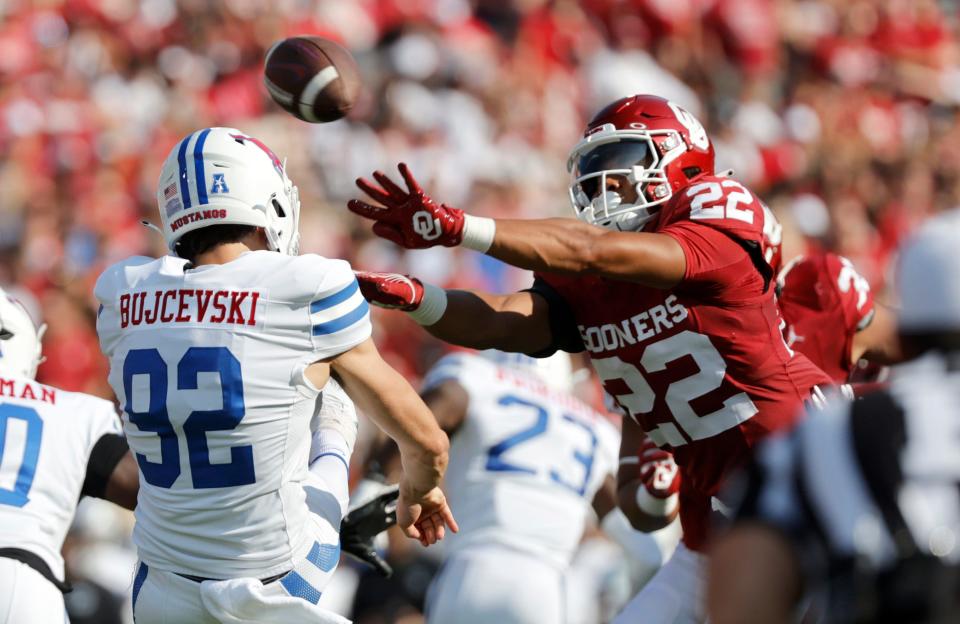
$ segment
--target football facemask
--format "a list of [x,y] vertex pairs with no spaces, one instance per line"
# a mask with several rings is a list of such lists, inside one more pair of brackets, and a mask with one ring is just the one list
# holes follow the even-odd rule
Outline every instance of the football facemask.
[[[586,222],[606,228],[627,231],[638,231],[655,216],[654,208],[666,202],[673,194],[665,170],[666,165],[686,149],[679,136],[673,131],[617,130],[611,125],[585,138],[574,150],[568,163],[573,176],[570,192],[570,199],[578,218]],[[618,176],[629,184],[635,197],[626,202],[622,193],[608,189],[608,178]],[[660,143],[666,152],[661,156],[660,149],[652,137],[657,134],[666,135]]]

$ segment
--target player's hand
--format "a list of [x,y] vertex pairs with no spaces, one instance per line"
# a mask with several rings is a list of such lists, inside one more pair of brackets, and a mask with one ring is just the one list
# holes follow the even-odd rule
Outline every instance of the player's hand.
[[443,539],[447,528],[457,533],[459,528],[440,488],[436,487],[422,495],[418,496],[415,489],[403,479],[400,484],[400,494],[397,510],[397,524],[408,537],[419,540],[423,546],[429,546]]
[[407,190],[401,188],[382,172],[376,171],[372,174],[379,186],[363,178],[358,178],[355,183],[365,194],[383,206],[376,206],[360,200],[349,200],[348,207],[351,211],[375,222],[373,228],[374,233],[408,249],[420,249],[441,245],[449,247],[462,243],[465,218],[464,211],[437,203],[427,196],[416,181],[405,163],[400,163],[398,168],[405,182]]
[[660,499],[667,499],[674,495],[678,494],[680,486],[680,474],[671,452],[658,448],[649,438],[645,438],[639,451],[640,467],[640,477],[646,490],[654,497]]
[[360,271],[355,271],[355,275],[359,283],[361,293],[366,300],[372,304],[386,308],[397,309],[408,312],[416,310],[421,304],[424,293],[423,283],[418,278],[395,273],[383,273]]

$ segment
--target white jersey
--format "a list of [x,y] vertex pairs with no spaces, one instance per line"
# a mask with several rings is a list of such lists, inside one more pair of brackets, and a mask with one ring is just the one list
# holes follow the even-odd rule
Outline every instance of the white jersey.
[[444,357],[427,375],[424,386],[425,391],[449,379],[459,383],[470,396],[467,417],[452,437],[445,489],[450,506],[457,515],[461,533],[446,535],[451,552],[492,543],[531,553],[565,569],[579,544],[594,496],[606,477],[616,472],[620,434],[604,416],[572,396],[552,391],[540,380],[511,368],[505,368],[479,356],[461,353]]
[[226,264],[189,268],[185,260],[170,256],[157,259],[133,258],[106,269],[94,290],[102,306],[97,325],[102,350],[111,360],[110,380],[123,410],[123,426],[142,473],[134,536],[140,558],[153,568],[211,578],[266,577],[289,570],[312,546],[303,483],[307,470],[311,420],[319,392],[302,375],[308,364],[341,354],[372,335],[368,309],[348,262],[311,255],[292,257],[269,251],[254,251]]
[[64,567],[61,550],[65,536],[72,521],[85,479],[88,461],[93,447],[105,434],[121,434],[120,421],[111,402],[85,394],[69,392],[41,384],[25,377],[0,375],[0,548],[17,548],[29,551],[43,559],[57,578],[63,581]]

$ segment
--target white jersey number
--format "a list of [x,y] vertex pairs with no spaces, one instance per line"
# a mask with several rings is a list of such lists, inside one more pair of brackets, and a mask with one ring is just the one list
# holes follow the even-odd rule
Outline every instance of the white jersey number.
[[591,360],[602,382],[620,381],[625,383],[630,392],[614,394],[620,405],[636,420],[637,415],[653,411],[656,395],[644,376],[643,371],[650,373],[665,370],[670,363],[687,356],[691,356],[699,368],[699,372],[671,383],[667,388],[664,399],[676,423],[661,423],[655,429],[646,432],[657,445],[681,446],[688,443],[682,432],[693,441],[711,437],[737,426],[757,413],[758,409],[746,393],[740,392],[725,400],[722,407],[701,417],[691,407],[690,402],[720,387],[726,373],[726,363],[706,335],[686,330],[648,346],[644,351],[639,367],[625,362],[620,357],[596,358]]
[[838,286],[841,292],[846,293],[853,289],[857,294],[857,310],[860,310],[866,302],[870,292],[870,285],[868,281],[858,273],[850,260],[844,257],[839,256],[842,268],[838,276]]
[[[690,218],[699,220],[716,219],[735,219],[749,223],[753,222],[754,214],[751,210],[738,208],[740,204],[749,205],[753,200],[753,196],[740,184],[733,180],[724,180],[720,182],[706,182],[694,185],[686,193],[687,197],[692,197]],[[737,189],[727,194],[725,203],[719,203],[724,197],[724,188]]]

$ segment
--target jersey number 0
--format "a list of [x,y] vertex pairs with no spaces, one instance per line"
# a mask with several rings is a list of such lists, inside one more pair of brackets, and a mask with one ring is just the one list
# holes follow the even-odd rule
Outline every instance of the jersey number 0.
[[[22,507],[29,501],[28,495],[32,486],[40,452],[40,445],[44,423],[35,409],[26,406],[0,403],[0,504]],[[8,446],[14,437],[9,430],[12,422],[22,422],[25,429],[25,437],[21,456],[16,458],[16,452],[9,452]],[[12,481],[12,488],[7,488],[3,485]]]

